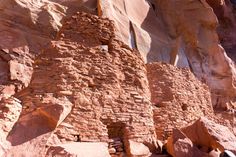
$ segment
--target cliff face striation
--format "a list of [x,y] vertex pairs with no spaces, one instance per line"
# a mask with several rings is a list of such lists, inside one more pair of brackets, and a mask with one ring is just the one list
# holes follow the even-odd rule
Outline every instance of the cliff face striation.
[[[214,107],[225,108],[230,101],[235,98],[235,75],[234,64],[228,56],[227,56],[225,51],[219,43],[220,42],[216,31],[219,20],[220,21],[219,34],[224,46],[228,49],[233,49],[228,52],[233,51],[234,39],[234,33],[233,33],[235,17],[233,13],[232,3],[222,1],[218,2],[212,1],[192,1],[188,0],[178,1],[166,0],[168,1],[156,0],[147,1],[141,0],[135,1],[125,0],[121,3],[116,1],[104,2],[101,0],[99,14],[115,21],[115,24],[118,30],[117,34],[118,38],[132,47],[138,49],[146,62],[162,61],[176,65],[179,67],[190,67],[197,78],[209,85],[212,95],[213,103]],[[216,7],[217,5],[225,9],[225,17],[219,12],[220,19],[218,20],[210,5],[212,5],[216,12],[222,10]],[[232,23],[231,25],[224,22],[228,19],[228,23]],[[142,5],[142,11],[138,8]],[[226,24],[227,29],[223,28]]]
[[[222,153],[226,148],[235,153],[232,143],[236,142],[234,134],[235,128],[234,114],[235,84],[235,69],[233,53],[235,49],[235,6],[234,1],[200,1],[184,0],[180,1],[166,0],[122,0],[118,1],[88,0],[79,1],[69,0],[9,0],[0,2],[0,133],[0,156],[9,157],[80,156],[96,157],[117,156],[150,156],[158,153],[164,155],[164,148],[173,156],[183,153],[179,148],[185,145],[178,140],[185,139],[188,144],[189,156],[193,151],[201,152],[202,156],[207,155],[214,149],[219,149]],[[195,125],[190,125],[187,129],[183,128],[197,120],[196,125],[202,120],[205,126],[198,125],[220,133],[225,131],[229,136],[224,139],[217,135],[217,139],[210,139],[212,131],[206,131],[205,135],[210,138],[198,143],[194,138],[200,134],[192,135]],[[168,139],[167,147],[161,144]]]

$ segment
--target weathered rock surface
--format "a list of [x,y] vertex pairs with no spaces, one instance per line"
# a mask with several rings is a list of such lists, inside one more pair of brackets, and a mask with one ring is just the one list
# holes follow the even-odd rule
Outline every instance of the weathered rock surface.
[[85,0],[80,2],[76,2],[72,0],[66,0],[68,1],[61,0],[57,1],[53,0],[9,0],[5,1],[0,1],[0,29],[1,33],[0,40],[0,89],[8,88],[7,84],[8,85],[12,84],[16,88],[12,91],[18,92],[24,88],[28,86],[32,76],[33,70],[33,64],[35,59],[44,49],[49,44],[52,39],[56,37],[57,33],[60,29],[65,18],[76,12],[80,10],[85,10],[94,13],[94,9],[96,6],[96,0]]
[[184,133],[177,129],[176,128],[173,132],[173,135],[168,139],[167,146],[167,151],[174,157],[205,157],[209,155],[205,152],[200,151],[196,146],[194,146],[192,142]]
[[[216,30],[218,21],[212,9],[205,0],[197,1],[184,0],[180,1],[176,1],[168,0],[164,1],[160,0],[152,0],[148,1],[142,0],[137,0],[109,1],[110,2],[100,0],[99,14],[115,21],[115,25],[118,30],[117,35],[121,40],[140,51],[143,57],[146,62],[162,61],[183,67],[190,67],[198,79],[206,83],[210,88],[212,95],[213,102],[214,107],[225,108],[230,101],[233,100],[236,94],[235,83],[236,74],[234,65],[230,58],[226,55],[225,50],[220,46]],[[138,8],[142,5],[142,11]],[[216,2],[211,2],[215,4]]]
[[[121,142],[130,139],[138,142],[145,143],[151,148],[155,140],[155,134],[150,96],[146,74],[145,65],[138,52],[132,50],[122,43],[115,39],[113,26],[112,22],[106,19],[99,19],[98,17],[83,13],[78,13],[68,20],[64,24],[57,39],[34,58],[34,72],[31,77],[30,82],[19,92],[13,95],[22,101],[23,110],[19,119],[8,135],[7,140],[12,144],[11,148],[7,151],[6,156],[15,156],[15,152],[20,152],[20,155],[24,156],[28,155],[33,156],[44,156],[47,150],[47,146],[56,145],[70,141],[102,141],[107,142],[113,138],[121,137]],[[21,72],[17,65],[13,73]]]
[[132,156],[137,157],[135,156],[140,157],[146,157],[151,155],[151,153],[148,147],[143,144],[144,143],[140,143],[130,140],[128,142],[129,147],[127,148],[129,148],[127,153],[131,156],[134,157]]
[[108,151],[108,147],[107,143],[101,143],[81,142],[75,142],[73,143],[68,143],[55,146],[52,146],[48,149],[46,157],[55,157],[53,156],[62,157],[66,157],[64,156],[73,157],[110,157],[110,155]]
[[1,99],[0,104],[0,142],[0,156],[1,156],[6,153],[7,149],[9,149],[10,145],[6,138],[16,122],[17,122],[22,110],[21,101],[13,97],[7,98],[5,97]]
[[1,72],[1,86],[5,85],[10,83],[16,86],[16,91],[19,91],[28,85],[31,80],[33,70],[32,66],[34,59],[50,41],[51,38],[55,37],[56,33],[60,28],[62,24],[61,23],[62,18],[65,16],[66,8],[58,3],[54,3],[50,1],[35,1],[31,0],[27,1],[21,0],[17,1],[13,0],[9,0],[7,1],[1,1],[0,6],[1,13],[0,16],[0,28],[1,32],[0,43],[0,64],[3,69]]
[[219,21],[219,26],[217,30],[219,37],[221,43],[224,48],[229,56],[229,57],[233,59],[233,61],[236,61],[236,57],[235,53],[236,49],[236,36],[234,32],[236,28],[236,5],[234,0],[222,0],[220,1],[206,0],[213,9]]
[[195,78],[193,74],[187,69],[180,69],[169,64],[157,63],[146,64],[149,85],[151,93],[151,100],[154,110],[153,108],[155,126],[158,139],[165,140],[171,133],[173,128],[179,128],[183,127],[192,122],[198,119],[202,116],[214,117],[214,113],[211,104],[211,100],[210,93],[208,87]]
[[234,134],[226,127],[215,123],[214,122],[207,119],[208,118],[201,117],[200,119],[195,122],[191,125],[181,129],[181,131],[179,130],[175,130],[174,129],[173,134],[168,140],[167,145],[167,149],[169,153],[173,156],[184,156],[185,153],[188,156],[193,156],[197,154],[198,151],[200,154],[196,156],[204,156],[204,154],[209,153],[209,155],[218,154],[217,151],[213,152],[213,150],[219,150],[222,152],[225,150],[233,151],[231,152],[235,153],[236,149],[236,138]]
[[[108,17],[110,19],[114,20],[115,25],[118,30],[116,34],[119,39],[126,43],[133,48],[137,48],[141,53],[143,57],[146,62],[155,61],[164,61],[168,62],[170,58],[170,54],[171,48],[167,45],[171,44],[171,41],[168,37],[166,29],[164,24],[160,15],[156,14],[154,8],[151,7],[149,2],[144,0],[133,0],[111,1],[99,0],[98,12],[100,16]],[[140,11],[140,6],[142,6],[142,11]]]
[[[109,152],[112,157],[122,156],[125,152],[132,156],[148,156],[157,149],[156,139],[163,140],[170,136],[172,128],[181,127],[197,119],[201,116],[206,116],[218,120],[214,115],[212,106],[230,108],[234,107],[233,99],[235,95],[235,71],[233,63],[227,56],[224,50],[219,44],[216,32],[217,19],[212,10],[204,0],[198,1],[183,0],[179,1],[168,0],[164,1],[127,0],[116,1],[92,0],[6,0],[0,2],[0,156],[8,157],[29,156],[35,157],[50,156],[90,156],[109,156]],[[232,22],[234,14],[234,5],[228,1],[214,2],[215,6],[208,0],[207,2],[212,6],[220,22],[219,32],[220,38],[227,51],[234,49],[234,33],[228,33],[234,29],[234,25],[230,25],[225,33],[223,25],[228,17]],[[180,157],[192,152],[199,152],[195,146],[195,142],[187,136],[175,142],[176,150]],[[200,81],[199,82],[190,71],[159,63],[149,64],[145,67],[145,62],[153,62],[155,61],[164,61],[182,67],[190,67]],[[218,144],[210,143],[214,146],[227,148],[233,151],[234,146],[229,136],[223,143],[219,137]],[[221,19],[217,11],[223,6],[224,15]],[[211,96],[207,87],[200,82],[205,82],[211,90]],[[95,147],[101,151],[88,151],[83,148],[91,150]],[[102,142],[109,143],[104,145],[96,142]],[[232,116],[231,125],[235,124]],[[104,17],[99,17],[92,14],[97,14]]]
[[208,148],[217,149],[221,150],[219,151],[229,150],[235,153],[236,153],[236,138],[234,134],[226,127],[215,123],[203,117],[202,117],[193,124],[187,127],[182,129],[182,130],[191,141],[195,144],[203,147],[204,146]]

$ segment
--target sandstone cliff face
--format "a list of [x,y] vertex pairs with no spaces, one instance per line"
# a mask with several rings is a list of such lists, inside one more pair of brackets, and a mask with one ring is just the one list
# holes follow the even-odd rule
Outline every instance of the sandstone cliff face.
[[[212,94],[213,103],[214,107],[225,108],[227,103],[235,97],[235,74],[234,65],[230,58],[226,54],[219,42],[216,30],[218,21],[212,9],[205,0],[197,1],[191,1],[187,0],[179,1],[166,0],[168,1],[154,0],[150,1],[140,0],[135,0],[135,2],[128,0],[121,2],[112,1],[107,3],[101,0],[99,13],[103,16],[107,17],[115,21],[115,24],[118,30],[117,36],[123,41],[132,47],[136,48],[140,51],[146,62],[162,61],[176,65],[180,67],[190,67],[195,75],[209,86]],[[234,34],[232,33],[220,33],[229,37],[225,34]],[[142,6],[142,12],[140,12],[139,6]],[[213,2],[211,3],[215,4],[218,2]],[[233,40],[232,36],[229,40]],[[234,42],[226,42],[230,44]],[[231,30],[235,27],[231,27]]]
[[[225,105],[229,100],[235,98],[235,72],[234,65],[230,59],[227,56],[223,48],[219,44],[219,43],[215,29],[217,24],[217,20],[211,9],[205,1],[195,1],[189,4],[187,0],[180,3],[176,2],[169,5],[169,9],[173,11],[175,6],[180,6],[176,8],[184,8],[180,10],[182,11],[177,11],[170,17],[170,21],[167,21],[168,26],[173,30],[172,36],[178,37],[182,39],[184,43],[185,53],[187,57],[190,64],[191,69],[199,79],[207,84],[210,88],[212,95],[212,102],[214,107],[221,107]],[[164,13],[164,17],[169,14]]]
[[[204,0],[198,1],[191,1],[187,0],[177,1],[168,0],[164,1],[125,0],[119,1],[87,0],[80,1],[68,0],[9,0],[0,2],[0,129],[0,156],[16,157],[21,156],[82,156],[82,149],[102,148],[97,152],[93,152],[90,156],[104,157],[109,156],[108,149],[112,156],[126,155],[131,156],[139,155],[148,156],[158,148],[157,139],[164,140],[172,134],[172,129],[181,127],[203,116],[225,125],[231,129],[235,123],[233,114],[231,114],[229,125],[224,119],[219,118],[214,115],[213,107],[224,107],[229,108],[235,106],[231,102],[235,96],[235,88],[234,84],[235,74],[234,64],[227,56],[224,49],[220,46],[216,31],[217,19],[210,6],[212,6],[220,22],[219,35],[223,45],[231,50],[233,43],[234,36],[224,32],[228,32],[233,29],[233,25],[225,30],[223,26],[225,17],[220,20],[218,6],[228,9],[233,22],[233,4],[228,2],[218,4],[209,0],[210,7]],[[176,68],[172,65],[189,68],[195,75],[188,70]],[[173,64],[173,65],[151,62],[161,61]],[[232,41],[232,45],[227,45],[227,41]],[[81,152],[74,149],[79,147]],[[209,87],[202,83],[206,83]]]
[[[1,11],[0,20],[1,18],[0,27],[1,31],[0,44],[0,68],[1,92],[0,96],[1,102],[1,114],[3,122],[3,126],[2,127],[5,132],[1,143],[3,149],[1,153],[5,153],[8,145],[6,139],[14,124],[18,119],[21,113],[22,107],[21,101],[17,98],[16,98],[15,94],[27,87],[30,83],[33,72],[33,66],[34,60],[37,55],[41,53],[43,47],[45,47],[53,37],[55,33],[60,27],[61,23],[59,22],[62,17],[64,10],[62,6],[50,2],[28,1],[15,1],[12,0],[8,1],[1,1],[0,5]],[[46,22],[40,21],[43,19],[48,21]],[[41,12],[42,14],[38,14]]]
[[233,60],[234,61],[236,60],[235,55],[234,53],[236,49],[236,37],[234,32],[236,28],[236,20],[235,22],[236,17],[235,6],[235,1],[231,0],[218,1],[218,2],[208,0],[209,5],[212,7],[217,17],[219,22],[219,26],[217,31],[220,39],[220,41],[227,53]]
[[[171,41],[167,35],[168,31],[167,31],[160,15],[156,14],[154,8],[157,9],[155,5],[151,5],[148,1],[142,0],[133,0],[113,1],[105,2],[107,1],[100,0],[98,6],[98,12],[100,16],[104,16],[114,20],[117,30],[116,34],[119,39],[133,48],[137,48],[141,53],[145,61],[145,62],[160,61],[164,61],[169,62],[170,56],[171,47],[168,45],[171,45]],[[140,6],[142,6],[142,11],[140,11]]]
[[[23,84],[21,89],[10,91],[5,91],[11,99],[11,94],[19,99],[23,108],[19,119],[13,129],[8,129],[7,138],[11,145],[10,149],[6,150],[6,156],[15,156],[15,152],[20,152],[19,155],[46,156],[46,147],[72,141],[100,141],[109,142],[109,139],[118,138],[125,144],[129,144],[127,139],[130,139],[147,144],[151,147],[156,138],[155,135],[151,103],[146,74],[145,66],[138,52],[132,50],[125,45],[114,38],[114,27],[111,21],[103,19],[83,13],[78,13],[65,23],[54,41],[52,39],[46,48],[42,48],[41,52],[31,58],[34,64],[29,65],[30,72],[28,82],[20,82]],[[10,76],[12,76],[12,72],[19,74],[19,80],[24,79],[26,70],[23,63],[21,68],[15,60],[11,60],[5,65],[9,65]],[[14,86],[14,82],[7,82],[5,89],[9,86]]]

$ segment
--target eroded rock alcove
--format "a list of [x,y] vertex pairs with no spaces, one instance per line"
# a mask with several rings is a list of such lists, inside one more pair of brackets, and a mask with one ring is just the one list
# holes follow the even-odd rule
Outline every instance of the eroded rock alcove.
[[[235,88],[234,41],[235,10],[234,1],[186,0],[179,1],[167,0],[124,0],[120,1],[88,0],[81,1],[65,0],[44,0],[40,1],[10,0],[0,3],[0,129],[0,156],[8,157],[29,156],[35,157],[52,156],[83,156],[94,157],[143,156],[160,155],[181,157],[186,152],[179,148],[186,147],[187,156],[196,151],[203,156],[212,153],[222,153],[227,149],[235,153],[233,144],[235,140]],[[205,129],[206,141],[199,141],[194,138],[199,135],[200,129]],[[229,136],[223,138],[219,137],[225,133]],[[168,140],[167,147],[161,144]],[[205,145],[207,141],[211,141],[210,145]],[[218,137],[212,140],[211,136]],[[197,133],[192,136],[191,132]],[[166,148],[169,154],[165,153]],[[218,134],[214,134],[215,129]],[[195,126],[198,125],[199,131]]]

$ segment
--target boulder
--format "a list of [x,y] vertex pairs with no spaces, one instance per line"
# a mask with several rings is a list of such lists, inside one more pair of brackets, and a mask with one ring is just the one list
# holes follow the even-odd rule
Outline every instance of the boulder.
[[33,111],[27,114],[21,116],[15,124],[8,135],[7,140],[11,142],[12,145],[19,145],[26,142],[31,140],[37,137],[50,132],[58,126],[66,117],[70,112],[71,110],[72,105],[67,99],[55,100],[53,99],[49,101],[52,104],[42,107],[40,107]]
[[151,154],[149,148],[142,143],[136,142],[132,140],[129,140],[128,143],[128,152],[127,152],[130,156],[139,157],[145,157],[150,155]]
[[173,132],[173,134],[168,140],[167,145],[167,149],[168,153],[172,155],[174,157],[203,157],[207,155],[208,154],[201,151],[196,147],[195,147],[190,139],[181,131],[177,129],[176,128]]
[[168,153],[172,155],[172,156],[176,156],[175,155],[174,145],[178,139],[185,139],[186,137],[183,132],[179,131],[181,130],[175,129],[177,130],[173,130],[173,134],[172,136],[168,138],[166,146]]
[[23,83],[25,87],[30,83],[32,74],[33,72],[33,68],[22,64],[17,62],[18,61],[12,60],[10,62],[9,60],[10,74],[10,79],[13,80],[17,80]]
[[[222,153],[225,150],[230,150],[225,153],[226,154],[230,154],[235,153],[236,149],[236,138],[232,132],[226,127],[215,123],[213,121],[206,119],[208,118],[201,117],[201,118],[191,125],[186,127],[179,130],[177,129],[173,130],[173,134],[168,139],[167,146],[166,144],[168,153],[175,157],[182,157],[187,156],[185,157],[194,156],[198,157],[203,156],[213,156],[211,157],[219,156],[219,149]],[[232,153],[229,152],[231,151]]]
[[187,137],[196,145],[215,149],[219,149],[220,151],[229,150],[233,152],[234,153],[236,153],[236,138],[234,134],[226,127],[215,123],[215,122],[212,121],[207,119],[208,118],[201,117],[201,118],[191,125],[184,128],[182,130]]
[[193,155],[193,145],[191,141],[192,140],[187,139],[189,138],[186,138],[182,139],[178,139],[174,144],[174,153],[176,153],[172,156],[179,157],[188,157]]
[[98,143],[94,142],[72,142],[70,143],[62,144],[60,145],[52,146],[48,149],[47,154],[48,157],[52,157],[56,154],[57,157],[62,157],[66,156],[71,157],[110,157],[110,155],[108,149],[108,145],[107,143],[97,142]]

